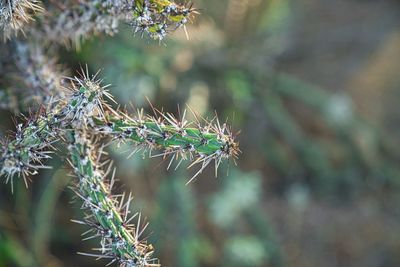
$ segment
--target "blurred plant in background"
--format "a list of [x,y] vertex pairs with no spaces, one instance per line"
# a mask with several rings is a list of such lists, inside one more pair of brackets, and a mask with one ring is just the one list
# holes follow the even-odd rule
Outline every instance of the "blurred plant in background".
[[[182,107],[187,104],[202,115],[212,117],[215,109],[220,117],[229,117],[235,129],[242,129],[239,138],[243,153],[237,170],[227,163],[220,172],[230,173],[214,179],[212,170],[208,170],[194,185],[185,186],[185,177],[192,175],[181,168],[177,172],[165,170],[166,162],[155,168],[159,161],[141,161],[139,154],[128,159],[110,150],[119,170],[118,178],[132,190],[138,206],[151,218],[151,229],[155,232],[149,237],[166,266],[396,266],[400,264],[398,253],[400,245],[399,181],[400,177],[399,128],[400,115],[398,105],[400,83],[397,73],[399,69],[399,5],[398,1],[314,0],[226,0],[222,1],[198,0],[194,5],[202,14],[188,29],[189,41],[184,31],[174,32],[174,38],[160,44],[133,37],[129,25],[120,25],[121,34],[112,39],[100,38],[85,43],[78,52],[63,50],[60,60],[75,69],[82,62],[88,62],[91,69],[104,68],[105,81],[113,84],[112,90],[118,102],[128,105],[145,106],[147,96],[154,105],[169,110],[177,110],[176,102]],[[9,193],[3,189],[0,195],[2,240],[0,254],[6,267],[11,258],[27,261],[19,266],[32,266],[29,261],[41,254],[49,266],[81,266],[95,266],[96,262],[84,262],[79,257],[69,257],[71,249],[83,251],[89,244],[78,243],[80,231],[66,224],[69,214],[68,192],[46,193],[64,186],[60,183],[52,186],[33,185],[33,192],[17,188],[14,203],[10,203]],[[46,195],[61,199],[55,211],[49,206],[43,218],[54,218],[53,230],[40,240],[37,229],[26,223],[36,214],[29,206],[19,205],[29,198],[35,203]],[[32,254],[31,240],[39,240],[48,253]],[[44,176],[38,179],[46,185],[55,179]],[[58,172],[45,171],[49,177],[63,175]],[[71,229],[65,235],[58,229]]]

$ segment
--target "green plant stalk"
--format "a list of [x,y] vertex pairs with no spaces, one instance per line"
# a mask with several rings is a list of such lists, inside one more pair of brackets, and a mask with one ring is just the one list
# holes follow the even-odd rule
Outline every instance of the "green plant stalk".
[[236,158],[240,152],[238,145],[234,140],[233,135],[230,130],[225,124],[221,125],[217,119],[215,123],[209,122],[202,125],[198,122],[194,125],[185,120],[185,112],[182,119],[178,120],[172,114],[159,112],[159,116],[144,116],[142,111],[138,111],[138,116],[132,117],[119,111],[105,114],[103,119],[98,119],[94,118],[92,127],[98,132],[110,136],[117,142],[131,141],[134,145],[134,152],[144,149],[152,152],[152,150],[161,150],[161,153],[154,156],[171,157],[168,169],[174,160],[178,160],[177,168],[183,160],[188,160],[192,161],[189,168],[195,165],[201,165],[200,169],[191,178],[188,183],[195,179],[213,160],[215,164],[215,171],[216,177],[218,168],[223,159]]
[[[78,179],[77,190],[79,191],[78,195],[84,200],[84,206],[90,214],[87,217],[85,222],[79,222],[94,227],[94,235],[102,238],[101,242],[103,255],[94,255],[100,258],[110,258],[112,262],[116,261],[127,266],[158,266],[156,259],[152,257],[153,251],[153,247],[139,240],[141,233],[139,230],[140,224],[135,227],[129,225],[130,217],[122,215],[123,211],[117,207],[118,202],[117,199],[112,197],[110,185],[105,182],[104,174],[96,163],[97,160],[93,153],[92,146],[86,138],[84,133],[72,129],[68,131],[68,137],[70,158],[70,162]],[[128,208],[125,214],[128,214]]]
[[199,128],[189,127],[180,128],[175,126],[157,122],[157,119],[153,117],[147,117],[145,121],[138,122],[134,120],[127,120],[121,117],[115,116],[106,116],[106,120],[99,120],[94,117],[94,128],[101,132],[105,132],[116,139],[123,139],[132,141],[139,144],[144,144],[148,143],[155,146],[155,148],[161,148],[166,150],[179,148],[183,151],[185,150],[192,151],[198,154],[207,156],[217,154],[226,150],[229,154],[229,149],[232,149],[234,145],[229,142],[230,137],[225,134],[220,136],[216,133],[212,133],[203,131]]

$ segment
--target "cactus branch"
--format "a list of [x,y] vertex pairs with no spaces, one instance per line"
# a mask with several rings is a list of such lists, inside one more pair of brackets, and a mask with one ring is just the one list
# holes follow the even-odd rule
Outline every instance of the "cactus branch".
[[[90,239],[95,237],[99,237],[101,246],[98,250],[100,254],[95,254],[81,253],[79,254],[101,258],[109,259],[111,263],[117,262],[123,267],[128,267],[139,266],[144,267],[159,266],[156,258],[153,258],[153,247],[142,240],[142,236],[147,224],[141,229],[140,222],[140,214],[137,213],[130,216],[130,203],[132,199],[131,194],[124,203],[125,195],[119,197],[113,196],[111,191],[115,172],[107,184],[106,178],[107,174],[111,172],[111,167],[105,173],[100,166],[100,158],[103,150],[99,149],[97,154],[93,146],[86,136],[84,131],[70,129],[67,134],[69,143],[68,148],[70,155],[69,161],[78,180],[74,189],[75,193],[84,201],[82,208],[87,212],[84,221],[79,220],[75,222],[89,226],[90,228],[85,234],[85,240]],[[138,223],[136,226],[132,221],[138,216]]]
[[190,123],[185,120],[185,111],[182,120],[175,118],[172,114],[163,112],[156,110],[156,116],[144,115],[143,110],[139,110],[136,116],[131,116],[125,113],[118,111],[107,113],[104,120],[94,118],[94,129],[99,132],[109,136],[117,142],[130,141],[134,146],[133,152],[144,150],[162,150],[160,154],[153,155],[152,157],[159,156],[171,158],[168,169],[174,160],[178,161],[177,168],[182,161],[189,159],[192,163],[190,167],[197,164],[202,165],[200,169],[189,181],[189,182],[196,178],[204,169],[204,168],[214,160],[215,162],[215,169],[217,172],[218,167],[223,159],[236,158],[240,152],[238,145],[234,140],[234,138],[226,123],[222,127],[217,119],[203,123]]

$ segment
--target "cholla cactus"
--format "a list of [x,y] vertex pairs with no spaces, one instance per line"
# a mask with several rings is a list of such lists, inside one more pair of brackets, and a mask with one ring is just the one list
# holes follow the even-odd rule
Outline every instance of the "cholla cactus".
[[[96,75],[90,76],[87,67],[79,77],[63,78],[65,74],[53,58],[47,54],[47,42],[58,41],[52,44],[79,44],[82,40],[99,33],[114,34],[119,20],[128,21],[135,33],[146,34],[157,40],[162,40],[168,32],[184,26],[195,11],[191,6],[179,5],[166,0],[109,1],[67,1],[45,7],[47,14],[37,17],[37,23],[28,25],[21,22],[28,22],[36,11],[43,11],[38,1],[4,1],[0,3],[1,18],[0,23],[4,39],[11,39],[0,47],[8,56],[0,59],[1,84],[4,89],[0,93],[0,108],[23,110],[27,103],[32,104],[31,110],[24,123],[18,123],[14,134],[1,141],[0,156],[0,174],[13,190],[13,184],[22,180],[28,186],[29,179],[43,168],[49,168],[46,163],[61,142],[68,148],[68,161],[76,178],[72,189],[82,201],[82,208],[85,212],[85,218],[72,221],[88,226],[89,230],[85,234],[85,240],[98,237],[101,243],[96,253],[81,253],[90,256],[108,259],[110,264],[115,263],[121,266],[158,266],[158,260],[153,256],[154,248],[141,237],[148,224],[141,223],[141,215],[130,211],[132,196],[114,195],[112,191],[115,171],[110,164],[107,169],[104,149],[107,144],[124,142],[132,146],[132,152],[148,151],[150,155],[170,158],[168,169],[175,160],[178,167],[183,160],[191,161],[190,166],[199,165],[198,170],[188,182],[196,178],[213,161],[216,171],[223,159],[236,158],[240,151],[228,126],[219,124],[218,119],[189,122],[185,119],[185,112],[180,120],[171,114],[154,109],[154,115],[145,115],[141,109],[135,115],[111,107],[112,96]],[[27,40],[13,38],[11,33],[24,30]],[[104,143],[98,141],[109,139]]]

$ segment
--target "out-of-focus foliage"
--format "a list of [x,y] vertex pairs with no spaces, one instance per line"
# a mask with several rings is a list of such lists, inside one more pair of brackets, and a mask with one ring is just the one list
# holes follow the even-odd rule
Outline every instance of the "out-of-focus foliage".
[[[160,45],[145,39],[133,38],[128,27],[121,26],[122,34],[112,39],[97,39],[83,45],[80,52],[65,51],[62,61],[75,66],[87,61],[94,69],[102,68],[106,81],[113,84],[111,90],[122,104],[148,107],[146,96],[155,106],[178,112],[177,101],[181,111],[187,104],[201,116],[212,118],[215,110],[222,117],[229,117],[236,130],[241,130],[239,137],[243,152],[236,167],[232,161],[219,171],[217,180],[211,168],[189,186],[184,185],[191,172],[165,170],[168,163],[155,159],[149,162],[112,154],[120,170],[118,178],[131,187],[136,198],[136,203],[151,220],[150,228],[155,232],[150,238],[165,266],[324,266],[328,267],[351,266],[399,266],[400,235],[400,166],[399,137],[400,131],[399,86],[400,54],[399,3],[395,1],[315,0],[226,0],[222,1],[202,0],[195,3],[202,13],[193,25],[188,28],[190,39],[180,32]],[[68,257],[71,247],[87,248],[90,244],[77,242],[81,228],[63,227],[72,212],[80,212],[76,204],[69,205],[63,191],[55,212],[51,206],[42,208],[43,212],[37,214],[31,205],[20,205],[30,198],[33,206],[50,202],[41,200],[44,196],[54,200],[59,197],[54,188],[62,188],[67,182],[54,182],[62,176],[55,174],[53,178],[37,177],[31,193],[19,187],[13,204],[5,188],[0,191],[0,266],[52,266],[77,266],[75,257]],[[43,218],[54,221],[51,232],[41,237]],[[103,266],[89,260],[83,266]],[[32,249],[36,241],[44,246],[40,249]],[[27,221],[36,221],[33,228]],[[5,91],[0,97],[8,97]]]

